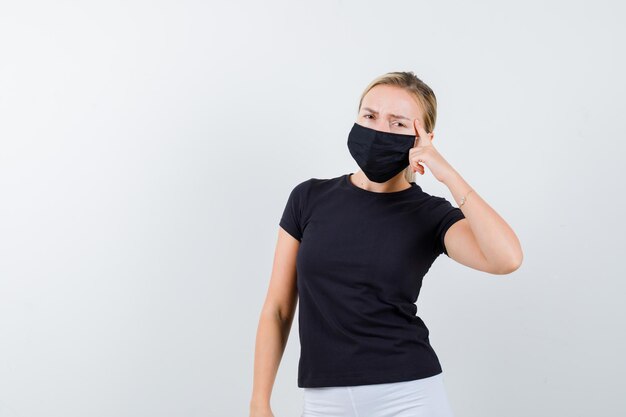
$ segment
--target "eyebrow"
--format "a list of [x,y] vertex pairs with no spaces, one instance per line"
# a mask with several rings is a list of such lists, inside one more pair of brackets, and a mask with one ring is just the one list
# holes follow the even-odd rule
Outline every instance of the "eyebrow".
[[[409,118],[401,115],[390,114],[389,116],[390,116],[393,118],[406,120],[410,120]],[[372,113],[377,115],[379,113],[371,108],[365,107],[361,109]]]

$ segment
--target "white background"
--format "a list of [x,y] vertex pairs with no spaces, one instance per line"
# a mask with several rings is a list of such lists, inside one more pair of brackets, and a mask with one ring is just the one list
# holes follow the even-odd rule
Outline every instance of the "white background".
[[[617,1],[431,2],[317,1],[211,2],[207,1],[0,2],[0,417],[247,416],[251,391],[255,333],[269,280],[280,215],[292,186],[311,177],[328,178],[359,170],[346,149],[347,134],[355,119],[359,95],[371,80],[387,71],[413,71],[434,90],[440,106],[433,144],[476,191],[513,227],[524,248],[524,264],[514,274],[499,276],[474,271],[442,255],[427,274],[417,305],[443,367],[448,396],[457,417],[624,416],[626,409],[623,380],[626,370],[624,233],[625,74],[623,4]],[[275,417],[300,416],[303,392],[296,384],[299,345],[296,321],[274,387],[272,401]],[[429,193],[452,199],[448,189],[427,173],[415,180]]]

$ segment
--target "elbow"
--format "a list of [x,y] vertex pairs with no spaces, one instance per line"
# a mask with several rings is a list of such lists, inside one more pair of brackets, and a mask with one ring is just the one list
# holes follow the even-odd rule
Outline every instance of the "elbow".
[[520,252],[518,256],[513,257],[511,258],[510,262],[503,266],[498,270],[497,274],[501,275],[505,275],[510,274],[519,269],[522,264],[523,260],[523,254]]

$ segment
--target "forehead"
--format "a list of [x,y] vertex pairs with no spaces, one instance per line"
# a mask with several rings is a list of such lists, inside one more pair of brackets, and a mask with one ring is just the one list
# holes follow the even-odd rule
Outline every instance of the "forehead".
[[377,85],[371,89],[365,96],[362,101],[361,108],[366,107],[370,108],[384,114],[389,113],[403,115],[412,118],[419,118],[421,113],[419,105],[413,95],[401,87],[385,85]]

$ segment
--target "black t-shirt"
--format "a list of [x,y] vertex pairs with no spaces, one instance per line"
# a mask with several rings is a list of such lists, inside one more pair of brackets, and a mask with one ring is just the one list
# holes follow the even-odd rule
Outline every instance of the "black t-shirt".
[[312,178],[296,185],[290,193],[279,224],[286,231],[300,242],[296,261],[299,302],[299,333],[301,350],[298,368],[298,387],[316,387],[362,385],[404,381],[425,378],[443,372],[438,358],[429,342],[429,330],[417,314],[416,304],[423,277],[439,254],[445,253],[444,234],[452,224],[465,217],[460,209],[451,205],[445,198],[429,195],[413,182],[409,188],[400,191],[383,193],[368,191],[358,187],[350,180],[351,173],[329,179]]

